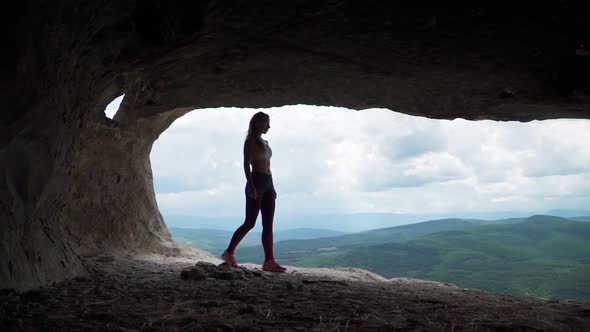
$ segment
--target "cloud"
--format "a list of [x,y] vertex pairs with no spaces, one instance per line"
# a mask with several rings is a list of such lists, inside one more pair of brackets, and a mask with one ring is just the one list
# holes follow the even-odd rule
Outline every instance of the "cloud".
[[[332,107],[294,105],[263,110],[271,116],[271,129],[266,137],[273,149],[272,170],[277,193],[277,216],[295,213],[341,213],[374,212],[434,213],[460,211],[523,210],[545,211],[552,208],[583,208],[590,204],[590,156],[590,120],[566,120],[534,121],[529,123],[455,120],[435,120],[411,116],[382,109],[355,111]],[[196,110],[177,120],[154,144],[151,157],[158,203],[164,213],[172,211],[198,215],[242,215],[244,207],[242,149],[249,119],[258,109],[223,108]]]
[[415,132],[399,137],[393,137],[394,139],[389,146],[390,155],[393,160],[403,159],[415,157],[428,153],[438,152],[446,150],[446,145],[447,141],[445,136],[435,127],[430,130],[419,129]]

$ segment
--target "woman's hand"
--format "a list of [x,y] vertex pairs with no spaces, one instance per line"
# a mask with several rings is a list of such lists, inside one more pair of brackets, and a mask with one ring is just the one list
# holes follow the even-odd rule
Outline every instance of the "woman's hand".
[[250,183],[248,183],[247,186],[247,191],[248,197],[252,198],[256,200],[258,199],[258,194],[256,189],[254,185]]

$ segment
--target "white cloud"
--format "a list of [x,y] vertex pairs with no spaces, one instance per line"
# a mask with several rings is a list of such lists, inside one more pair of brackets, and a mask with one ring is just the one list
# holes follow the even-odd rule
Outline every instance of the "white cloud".
[[[590,201],[590,120],[566,120],[534,121],[529,123],[455,120],[451,121],[414,117],[382,109],[355,111],[336,108],[295,105],[265,110],[271,117],[271,129],[266,137],[273,149],[272,168],[275,185],[278,193],[277,214],[374,212],[433,213],[461,211],[524,210],[545,211],[554,208],[586,208]],[[226,108],[196,110],[177,120],[154,144],[151,157],[158,202],[163,212],[214,216],[243,214],[245,180],[242,167],[242,145],[250,117],[259,110],[249,109]]]

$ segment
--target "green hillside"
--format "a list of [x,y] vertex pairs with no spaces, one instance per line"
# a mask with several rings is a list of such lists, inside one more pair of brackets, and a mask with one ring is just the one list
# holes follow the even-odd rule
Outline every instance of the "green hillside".
[[[528,218],[515,218],[491,221],[481,220],[449,219],[437,220],[338,236],[337,232],[322,230],[306,229],[292,230],[286,233],[280,232],[275,233],[275,255],[281,263],[289,265],[325,267],[340,266],[351,266],[363,268],[388,277],[408,277],[449,282],[465,287],[519,295],[529,295],[550,298],[590,301],[590,243],[590,217],[578,217],[567,219],[551,216],[535,216]],[[170,228],[176,242],[203,249],[219,254],[227,245],[232,232],[215,230]],[[239,262],[263,262],[263,251],[260,245],[260,232],[250,232],[236,252]],[[323,236],[315,239],[281,241],[280,238],[297,238]]]
[[311,257],[298,261],[303,266],[356,266],[378,273],[386,277],[408,277],[449,282],[468,288],[474,288],[517,295],[529,295],[550,298],[570,299],[590,301],[590,223],[549,216],[533,216],[522,223],[505,225],[487,225],[459,230],[441,232],[423,236],[405,243],[390,243],[358,247],[340,254]]
[[[405,242],[420,236],[442,231],[463,229],[475,227],[484,224],[498,224],[522,222],[526,219],[513,218],[500,220],[490,221],[471,219],[447,219],[435,220],[400,226],[386,228],[345,235],[336,237],[305,240],[275,241],[274,253],[284,264],[305,266],[311,264],[317,266],[327,259],[328,263],[333,255],[346,253],[354,248],[378,244]],[[239,261],[261,263],[264,259],[261,246],[239,248],[236,254]]]
[[[176,242],[182,245],[195,248],[206,250],[216,255],[220,254],[227,246],[232,236],[232,232],[223,230],[205,229],[177,228],[169,228],[170,232]],[[249,237],[243,241],[243,246],[252,246],[260,244],[259,240]]]
[[[220,254],[226,249],[233,234],[233,231],[199,228],[201,229],[181,228],[177,228],[173,227],[169,229],[175,241],[180,244],[191,247],[206,250],[216,255]],[[331,230],[307,228],[299,228],[275,232],[274,237],[275,241],[279,241],[291,239],[307,239],[323,237],[340,236],[346,233]],[[240,248],[251,246],[258,246],[261,242],[261,233],[256,231],[250,231],[240,244]]]

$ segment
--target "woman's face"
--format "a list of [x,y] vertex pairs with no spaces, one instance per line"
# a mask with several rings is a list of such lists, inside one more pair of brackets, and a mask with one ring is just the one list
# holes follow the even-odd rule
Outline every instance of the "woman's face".
[[270,127],[269,121],[268,117],[267,119],[261,119],[256,122],[256,124],[257,128],[260,133],[267,133]]

